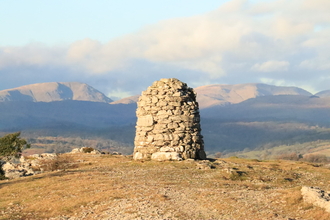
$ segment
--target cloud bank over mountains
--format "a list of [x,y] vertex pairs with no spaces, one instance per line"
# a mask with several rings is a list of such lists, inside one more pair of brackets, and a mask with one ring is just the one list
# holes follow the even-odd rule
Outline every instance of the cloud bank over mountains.
[[330,77],[330,0],[292,0],[258,1],[253,3],[246,0],[231,0],[215,10],[208,13],[192,17],[177,18],[160,22],[146,27],[138,32],[126,35],[103,44],[96,40],[88,38],[76,41],[69,45],[51,46],[35,43],[20,47],[0,47],[0,74],[2,78],[0,85],[1,90],[32,83],[55,81],[80,81],[85,82],[112,96],[124,96],[136,94],[143,90],[154,81],[160,78],[174,77],[186,82],[192,87],[209,84],[224,83],[233,84],[255,82],[271,83],[277,85],[289,85],[302,87],[313,92],[329,89]]

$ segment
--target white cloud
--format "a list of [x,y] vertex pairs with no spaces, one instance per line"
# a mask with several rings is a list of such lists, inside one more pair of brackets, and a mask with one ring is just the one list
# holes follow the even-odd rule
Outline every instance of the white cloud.
[[[86,39],[75,42],[65,47],[50,47],[35,44],[22,47],[12,47],[0,48],[0,69],[13,68],[21,66],[55,67],[65,69],[68,74],[78,72],[86,78],[106,79],[113,82],[119,79],[120,83],[113,83],[112,86],[120,86],[127,90],[135,91],[137,82],[145,85],[154,79],[179,76],[193,83],[198,81],[227,83],[245,83],[240,80],[258,81],[267,71],[267,78],[280,81],[292,82],[296,80],[312,84],[314,79],[324,76],[329,68],[330,54],[330,0],[289,0],[260,1],[256,3],[246,0],[232,0],[213,11],[203,15],[168,20],[146,27],[138,32],[127,35],[104,44],[96,40]],[[107,92],[116,91],[115,87]]]
[[284,80],[276,80],[264,77],[263,77],[259,79],[262,83],[274,85],[279,86],[293,86],[301,88],[313,94],[315,94],[319,91],[312,87],[312,86],[304,84],[296,83],[289,83]]
[[313,58],[315,59],[306,60],[302,61],[299,66],[302,68],[304,68],[312,70],[330,70],[330,59],[322,58]]
[[287,71],[290,65],[289,62],[285,61],[280,61],[272,60],[260,64],[260,63],[255,64],[251,69],[256,71],[263,72],[274,72],[283,71]]
[[55,65],[59,65],[63,63],[65,59],[63,53],[65,49],[60,47],[56,48],[47,48],[43,45],[34,43],[35,44],[30,44],[23,47],[10,47],[0,48],[0,68],[4,68],[8,66],[36,65],[41,66],[46,64]]
[[330,9],[330,1],[326,0],[304,0],[303,3],[303,9],[310,11],[312,10],[315,11],[324,12],[328,13]]
[[260,78],[260,82],[267,84],[269,84],[279,86],[287,86],[285,81],[283,80],[276,80],[269,78],[265,77],[261,77],[263,78]]
[[129,92],[120,90],[120,89],[112,91],[106,95],[114,100],[117,100],[124,97],[129,97],[137,94],[132,94]]

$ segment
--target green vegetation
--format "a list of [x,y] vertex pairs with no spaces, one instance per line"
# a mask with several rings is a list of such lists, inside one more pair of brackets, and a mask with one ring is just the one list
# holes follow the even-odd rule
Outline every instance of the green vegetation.
[[2,165],[1,160],[4,161],[8,161],[12,159],[13,158],[18,158],[21,154],[23,150],[23,149],[30,148],[30,144],[29,143],[28,145],[26,140],[19,137],[21,133],[19,132],[15,132],[17,133],[8,134],[1,138],[0,139],[0,180],[6,179],[5,178],[5,174],[3,170],[2,169]]
[[90,147],[85,147],[81,150],[83,150],[83,153],[90,153],[95,150],[94,148]]
[[30,148],[30,144],[29,143],[28,145],[26,140],[19,137],[21,133],[19,132],[15,132],[17,133],[8,134],[1,138],[0,139],[0,159],[3,160],[7,161],[11,159],[16,157],[17,159],[21,154],[24,148]]

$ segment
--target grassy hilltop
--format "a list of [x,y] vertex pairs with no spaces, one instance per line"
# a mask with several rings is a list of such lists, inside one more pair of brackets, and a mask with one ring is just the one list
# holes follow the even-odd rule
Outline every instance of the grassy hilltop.
[[206,161],[155,162],[151,161],[133,161],[130,156],[93,155],[87,154],[72,154],[68,156],[76,164],[76,168],[55,171],[18,179],[0,181],[0,219],[69,219],[118,219],[330,219],[330,214],[321,209],[303,202],[300,191],[301,186],[317,186],[325,190],[330,190],[330,169],[323,165],[304,162],[282,161],[264,161],[234,158],[218,159],[212,162]]

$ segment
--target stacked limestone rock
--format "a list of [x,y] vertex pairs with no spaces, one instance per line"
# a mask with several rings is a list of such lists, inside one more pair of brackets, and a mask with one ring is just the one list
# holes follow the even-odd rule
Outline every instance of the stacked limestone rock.
[[199,159],[207,159],[204,150],[203,138],[201,134],[199,109],[196,100],[196,93],[184,83],[174,78],[170,79],[162,79],[153,83],[147,90],[143,92],[139,99],[136,113],[138,118],[136,129],[135,145],[133,157],[137,160],[142,159],[152,159],[161,161],[166,160]]

